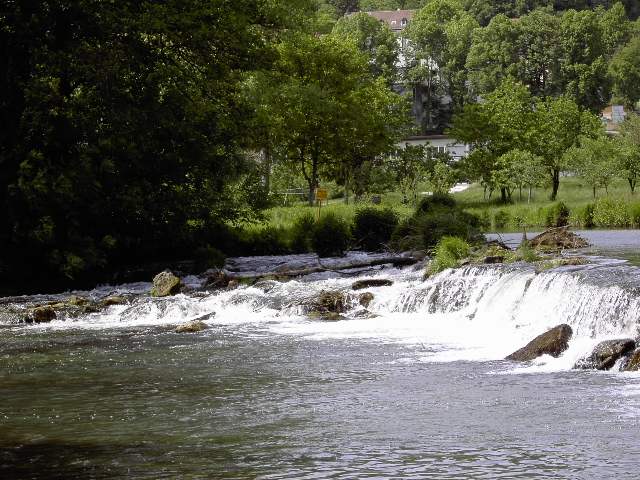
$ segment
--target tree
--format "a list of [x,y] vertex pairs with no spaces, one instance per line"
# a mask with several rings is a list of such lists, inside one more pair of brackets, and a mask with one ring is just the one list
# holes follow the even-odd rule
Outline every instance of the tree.
[[550,177],[552,189],[551,200],[555,200],[558,193],[561,172],[567,168],[565,152],[576,145],[581,137],[597,137],[603,130],[602,125],[598,118],[594,115],[581,109],[573,100],[567,97],[560,97],[538,101],[535,110],[535,119],[532,124],[532,128],[529,133],[531,140],[532,150],[542,158]]
[[245,71],[270,67],[274,55],[270,42],[291,19],[297,19],[298,0],[274,1],[241,0],[233,2],[106,2],[56,0],[48,2],[17,2],[0,16],[2,131],[0,135],[0,245],[6,259],[5,268],[17,283],[20,272],[40,271],[42,278],[77,280],[127,262],[140,262],[179,255],[206,226],[239,219],[246,211],[228,191],[248,165],[242,155],[251,112],[239,95],[240,80]]
[[[422,123],[423,130],[442,130],[449,122],[452,112],[461,108],[467,98],[466,75],[465,62],[471,42],[472,32],[478,25],[474,18],[463,10],[460,0],[431,0],[425,7],[418,11],[406,30],[406,35],[409,40],[411,63],[406,74],[414,89],[420,90],[421,106],[425,113]],[[449,98],[449,104],[443,104],[442,98]]]
[[620,135],[617,139],[619,151],[619,169],[621,177],[627,179],[632,194],[634,193],[640,173],[640,116],[636,114],[630,114],[620,127]]
[[313,203],[315,190],[323,176],[349,182],[355,169],[364,162],[388,150],[399,136],[399,129],[405,120],[402,98],[389,90],[382,79],[376,80],[370,73],[367,56],[358,50],[353,42],[340,36],[331,35],[319,37],[313,35],[299,34],[282,43],[279,48],[280,58],[277,64],[281,77],[279,95],[272,107],[278,117],[282,119],[281,136],[279,140],[284,155],[290,163],[300,169],[309,187],[309,202]]
[[617,52],[609,65],[609,73],[613,82],[613,90],[614,98],[628,107],[633,107],[640,99],[640,36],[636,36]]
[[596,189],[601,186],[608,192],[608,186],[617,174],[617,159],[618,153],[615,143],[604,135],[597,138],[592,138],[584,137],[580,139],[580,145],[574,146],[566,152],[567,162],[572,168],[592,186],[594,199],[596,196]]
[[450,190],[456,183],[458,179],[457,173],[450,164],[442,160],[437,160],[432,170],[429,174],[428,179],[433,188],[433,192],[437,194],[448,194]]
[[496,170],[493,174],[495,183],[508,189],[509,197],[514,188],[518,188],[520,201],[522,198],[522,187],[528,187],[528,204],[531,201],[533,188],[540,186],[547,173],[546,168],[541,158],[525,150],[514,149],[500,156],[497,161]]
[[372,73],[375,76],[382,76],[390,86],[397,80],[398,42],[396,36],[386,24],[365,13],[359,13],[343,17],[336,23],[332,34],[349,38],[353,40],[360,50],[368,54]]
[[394,176],[400,187],[401,192],[403,196],[403,203],[407,203],[410,195],[411,195],[415,203],[417,196],[417,185],[424,177],[427,170],[426,154],[425,147],[421,145],[413,145],[407,144],[402,148],[398,149],[385,163],[386,168]]

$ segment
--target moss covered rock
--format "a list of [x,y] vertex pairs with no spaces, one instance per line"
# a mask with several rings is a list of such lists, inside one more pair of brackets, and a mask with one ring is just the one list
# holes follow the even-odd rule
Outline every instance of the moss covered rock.
[[174,295],[180,292],[183,285],[179,277],[178,277],[169,271],[163,271],[154,277],[153,282],[153,286],[151,290],[151,295],[154,297],[164,297]]

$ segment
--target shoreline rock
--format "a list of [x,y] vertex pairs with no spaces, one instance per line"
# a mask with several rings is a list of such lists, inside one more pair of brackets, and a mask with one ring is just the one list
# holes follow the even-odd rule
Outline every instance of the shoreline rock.
[[633,339],[627,338],[623,339],[608,340],[598,343],[590,355],[577,361],[573,369],[584,369],[607,370],[613,367],[618,360],[636,349],[636,344]]
[[561,324],[538,336],[531,341],[525,346],[509,355],[504,359],[508,360],[524,362],[533,360],[545,354],[551,355],[556,358],[560,356],[568,347],[568,343],[573,333],[571,327],[566,324]]

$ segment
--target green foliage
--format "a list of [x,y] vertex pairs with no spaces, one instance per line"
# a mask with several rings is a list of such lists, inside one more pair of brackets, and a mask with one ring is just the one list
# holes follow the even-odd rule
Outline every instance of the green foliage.
[[294,253],[305,253],[312,250],[312,246],[311,241],[315,224],[315,219],[312,213],[306,213],[296,219],[291,228],[291,248]]
[[619,201],[609,198],[601,198],[596,201],[593,216],[594,223],[597,227],[604,228],[625,228],[631,225],[631,218],[627,206],[624,202]]
[[207,246],[196,248],[195,255],[196,269],[199,271],[204,271],[210,268],[223,268],[226,258],[223,252],[214,247],[207,245]]
[[609,73],[613,81],[613,92],[615,100],[629,107],[633,107],[640,99],[640,36],[636,36],[629,41],[625,46],[618,51],[612,59],[609,65]]
[[455,268],[461,260],[469,256],[470,250],[470,246],[464,239],[450,236],[444,236],[439,240],[435,249],[434,258],[430,263],[428,269],[428,273],[435,274],[449,268]]
[[540,260],[540,258],[535,251],[529,244],[527,241],[523,241],[519,246],[516,252],[516,259],[531,263]]
[[341,218],[331,213],[325,213],[316,223],[312,231],[311,243],[314,251],[321,257],[340,256],[346,251],[351,241],[351,237],[349,225]]
[[511,219],[511,215],[507,211],[503,210],[498,210],[494,215],[493,223],[494,229],[499,230],[504,229],[510,223]]
[[442,195],[423,200],[412,217],[400,223],[392,235],[391,244],[395,250],[428,250],[434,247],[443,236],[454,236],[462,238],[468,241],[476,241],[479,235],[481,222],[478,216],[466,212],[446,195]]
[[594,199],[596,197],[596,188],[603,187],[607,190],[610,183],[619,174],[620,152],[616,143],[606,136],[601,136],[596,138],[591,138],[583,137],[580,141],[580,146],[576,146],[569,149],[565,155],[568,164],[583,178],[592,186]]
[[381,209],[370,207],[358,210],[355,215],[353,227],[353,234],[354,242],[366,251],[379,251],[385,248],[398,224],[398,216],[392,209]]
[[569,209],[564,202],[560,201],[551,205],[544,210],[545,224],[548,227],[560,227],[567,226],[569,223],[570,210]]

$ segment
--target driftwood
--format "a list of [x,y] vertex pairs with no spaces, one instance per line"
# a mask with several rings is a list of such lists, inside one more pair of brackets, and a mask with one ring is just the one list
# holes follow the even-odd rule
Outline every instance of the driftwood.
[[396,267],[402,267],[416,264],[419,260],[413,257],[405,257],[395,256],[393,257],[379,258],[363,261],[355,261],[351,263],[331,267],[325,266],[318,259],[317,266],[300,269],[271,271],[257,273],[252,271],[250,274],[236,273],[228,271],[225,272],[228,278],[232,280],[257,280],[265,278],[289,278],[309,275],[314,273],[333,272],[342,275],[353,275],[360,272],[344,272],[344,270],[361,269],[365,269],[376,266],[390,264]]
[[549,228],[544,232],[530,240],[529,245],[534,248],[539,247],[543,247],[555,249],[575,249],[588,247],[589,243],[583,238],[572,232],[568,231],[568,227],[563,227]]

